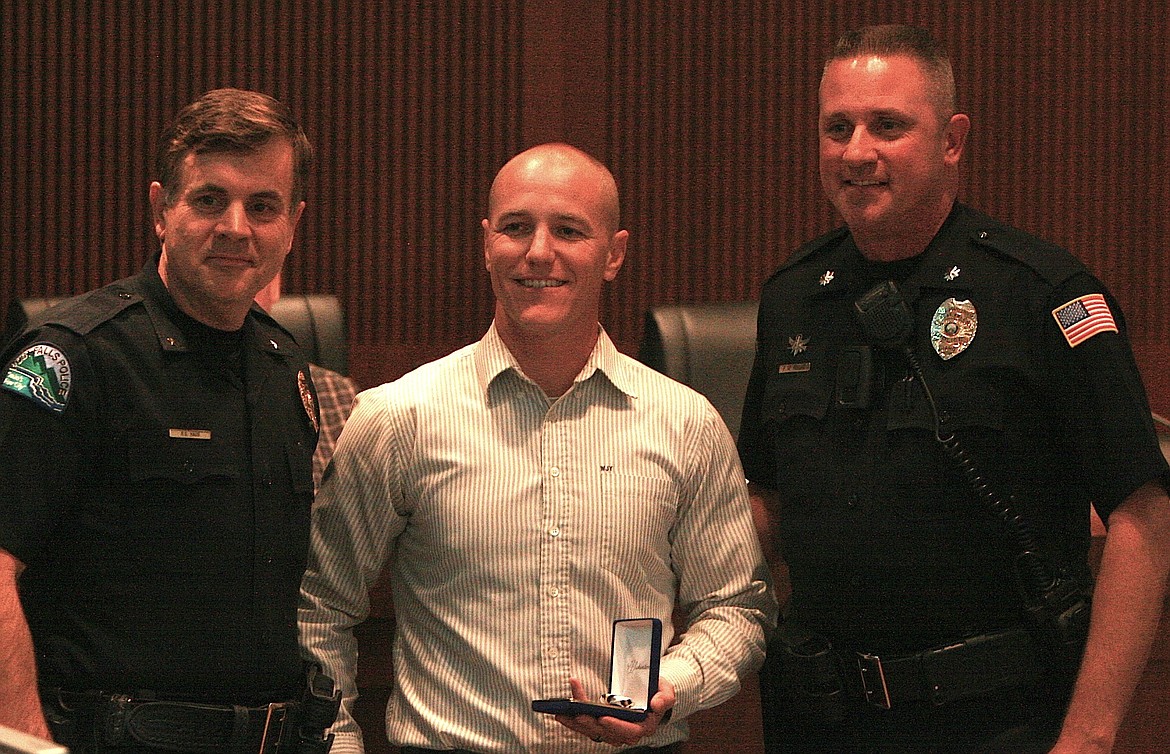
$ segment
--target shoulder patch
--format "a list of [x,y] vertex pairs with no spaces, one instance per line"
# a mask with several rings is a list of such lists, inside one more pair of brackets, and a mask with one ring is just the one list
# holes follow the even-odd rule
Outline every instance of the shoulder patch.
[[39,343],[25,349],[9,363],[2,385],[3,389],[25,396],[56,413],[63,412],[68,403],[72,380],[72,371],[68,359],[60,350],[49,344]]
[[1106,332],[1119,332],[1112,313],[1104,296],[1098,292],[1076,298],[1052,310],[1052,315],[1056,320],[1070,348],[1074,348],[1095,335]]

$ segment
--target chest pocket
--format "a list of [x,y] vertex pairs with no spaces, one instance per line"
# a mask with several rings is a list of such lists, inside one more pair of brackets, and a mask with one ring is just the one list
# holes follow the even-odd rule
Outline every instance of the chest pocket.
[[679,495],[676,483],[670,479],[621,474],[610,472],[602,474],[602,492],[605,512],[603,526],[603,567],[625,579],[654,580],[654,576],[664,577],[669,574],[670,559],[668,533],[673,526]]
[[239,437],[184,438],[170,437],[166,429],[138,430],[123,436],[106,471],[108,475],[99,527],[109,526],[107,547],[117,552],[120,559],[136,567],[162,574],[246,573],[251,551],[253,507],[248,504],[251,478]]
[[229,480],[237,478],[243,474],[242,461],[244,455],[239,448],[214,436],[205,439],[192,437],[174,438],[154,432],[128,436],[126,440],[126,476],[132,482],[170,482],[182,484],[198,484],[217,479]]
[[787,434],[823,420],[828,410],[834,385],[832,369],[826,356],[813,346],[808,350],[792,356],[787,348],[780,343],[765,344],[770,356],[767,362],[770,370],[765,386],[763,416],[764,424],[773,432],[778,431]]

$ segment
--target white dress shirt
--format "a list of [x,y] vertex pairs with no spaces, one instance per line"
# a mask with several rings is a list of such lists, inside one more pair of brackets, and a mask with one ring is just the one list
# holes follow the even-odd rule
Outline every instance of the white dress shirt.
[[[369,613],[368,589],[386,564],[390,571],[397,628],[393,649],[395,684],[386,714],[388,738],[395,744],[492,752],[614,751],[589,741],[530,708],[532,699],[569,696],[569,677],[579,678],[594,698],[607,691],[612,620],[655,616],[664,623],[662,678],[674,684],[678,698],[672,720],[639,745],[660,746],[686,738],[686,715],[727,700],[762,662],[765,627],[775,623],[776,607],[752,523],[746,486],[733,441],[715,409],[701,395],[619,353],[604,332],[570,391],[552,402],[522,372],[492,326],[482,340],[359,396],[315,505],[309,567],[302,587],[301,634],[305,652],[338,681],[345,695],[333,752],[359,751],[362,736],[352,718],[357,650],[351,629]],[[670,625],[676,606],[679,634]]]

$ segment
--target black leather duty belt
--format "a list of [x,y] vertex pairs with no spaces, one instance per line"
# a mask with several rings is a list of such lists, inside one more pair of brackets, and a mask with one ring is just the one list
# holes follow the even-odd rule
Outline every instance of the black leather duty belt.
[[129,696],[58,691],[55,698],[61,710],[81,712],[92,724],[94,732],[106,746],[138,745],[171,751],[198,754],[214,754],[218,752],[254,752],[258,754],[277,754],[283,745],[288,752],[298,737],[296,717],[300,706],[297,702],[279,702],[257,707],[249,707],[135,699]]
[[[872,706],[887,709],[904,702],[927,701],[935,705],[984,695],[1002,689],[1023,687],[1041,680],[1044,666],[1034,639],[1026,629],[1016,629],[968,638],[954,643],[912,654],[882,654],[855,652],[855,683],[852,690]],[[851,676],[849,658],[842,656],[847,675]]]

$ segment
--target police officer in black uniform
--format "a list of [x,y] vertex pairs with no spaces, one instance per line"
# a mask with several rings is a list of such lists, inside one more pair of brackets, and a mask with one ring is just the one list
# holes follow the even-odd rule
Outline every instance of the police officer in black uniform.
[[[183,110],[164,134],[150,198],[161,251],[140,274],[67,301],[37,318],[6,350],[0,404],[0,617],[10,649],[0,656],[0,720],[35,734],[50,734],[76,751],[291,751],[318,743],[329,720],[318,720],[297,643],[296,604],[306,556],[318,411],[306,363],[292,337],[251,301],[274,276],[288,254],[301,213],[311,146],[285,106],[264,94],[227,89],[210,92]],[[315,676],[316,697],[331,695]]]
[[[763,287],[758,326],[758,352],[746,399],[739,446],[756,501],[767,513],[790,575],[792,595],[761,680],[768,751],[1050,751],[1108,751],[1141,673],[1161,610],[1170,555],[1168,476],[1118,306],[1099,281],[1068,253],[955,202],[959,162],[970,120],[954,111],[954,80],[944,51],[921,29],[888,26],[863,29],[844,36],[825,68],[820,91],[821,183],[848,225],[801,248]],[[1095,596],[1087,566],[1091,504],[1110,526]]]

